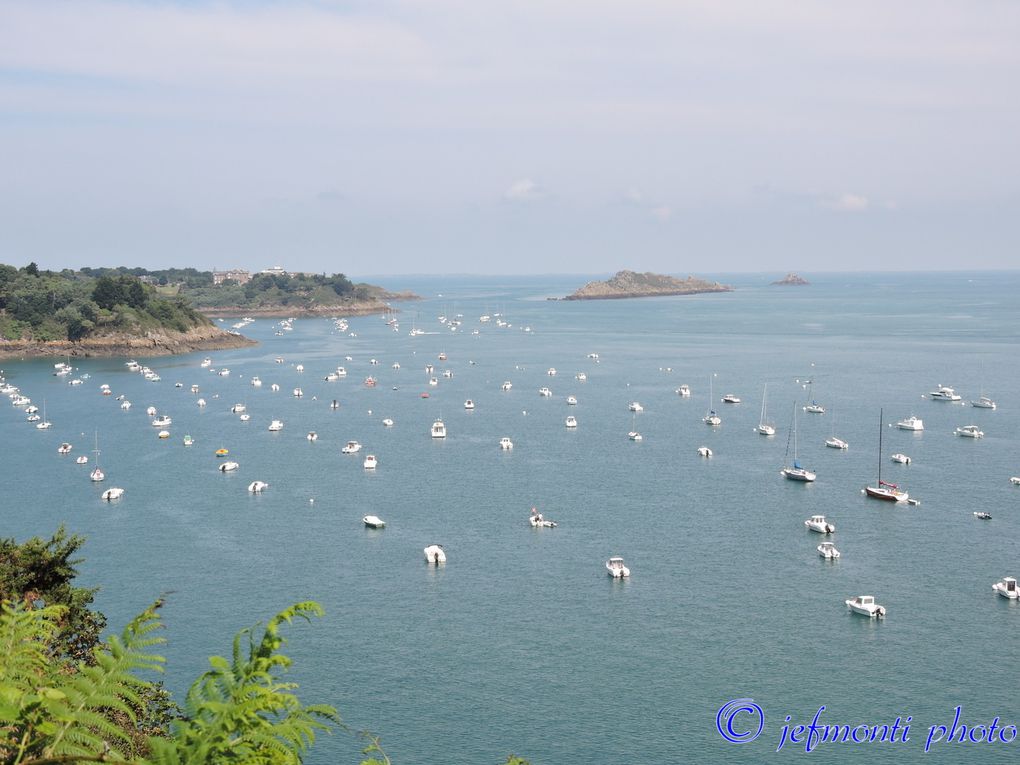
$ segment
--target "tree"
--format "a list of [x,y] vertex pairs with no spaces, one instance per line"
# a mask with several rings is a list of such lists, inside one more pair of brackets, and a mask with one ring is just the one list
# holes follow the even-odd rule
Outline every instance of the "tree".
[[0,601],[20,602],[28,609],[58,605],[64,609],[53,649],[56,657],[77,662],[90,660],[106,624],[105,618],[100,612],[90,610],[97,588],[76,587],[73,583],[81,559],[74,557],[85,542],[84,537],[70,534],[62,525],[48,541],[35,536],[20,545],[12,538],[0,540]]
[[39,270],[37,264],[33,261],[28,264],[25,268],[25,273],[36,278],[39,274]]

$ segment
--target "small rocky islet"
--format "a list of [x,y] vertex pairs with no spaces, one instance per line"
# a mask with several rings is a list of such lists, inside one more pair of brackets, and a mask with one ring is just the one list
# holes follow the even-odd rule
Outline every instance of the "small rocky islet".
[[640,273],[627,270],[621,270],[608,280],[590,282],[561,300],[620,299],[642,297],[683,295],[705,293],[728,292],[734,289],[730,286],[692,276],[680,278],[648,272]]

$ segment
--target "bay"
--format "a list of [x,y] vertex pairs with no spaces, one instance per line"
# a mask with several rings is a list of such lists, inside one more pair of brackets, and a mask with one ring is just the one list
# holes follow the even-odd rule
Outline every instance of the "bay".
[[[116,628],[165,593],[167,684],[180,695],[213,653],[227,654],[233,633],[301,599],[321,602],[327,616],[286,630],[302,700],[335,704],[352,730],[373,730],[395,763],[497,763],[512,751],[539,763],[757,761],[805,753],[792,744],[775,754],[786,716],[805,724],[825,704],[824,723],[875,725],[913,717],[908,743],[824,744],[810,754],[821,761],[1002,762],[1017,744],[945,744],[923,753],[928,726],[951,723],[958,704],[968,724],[1020,721],[1012,671],[1020,658],[1020,607],[991,593],[991,583],[1020,571],[1020,491],[1008,478],[1020,474],[1019,273],[818,274],[808,288],[769,287],[773,274],[717,275],[737,288],[733,293],[616,301],[552,302],[594,276],[390,278],[426,299],[400,305],[398,333],[376,316],[350,319],[349,336],[324,319],[299,319],[280,336],[269,319],[244,328],[260,346],[208,354],[223,377],[199,366],[204,354],[146,360],[163,378],[149,383],[117,359],[74,360],[83,386],[53,375],[53,360],[4,361],[4,375],[46,409],[54,428],[38,432],[14,406],[0,407],[4,464],[0,501],[4,536],[48,535],[61,523],[87,536],[82,583],[101,587],[95,603]],[[717,710],[737,698],[753,698],[765,712],[764,733],[747,745],[727,744],[716,729]],[[863,498],[860,489],[877,478],[879,410],[885,411],[883,478],[903,484],[921,505],[891,506]],[[797,412],[800,459],[819,479],[806,486],[782,479],[792,410],[814,398],[827,407],[823,416]],[[361,742],[343,731],[316,742],[309,763],[356,762]],[[821,538],[802,525],[814,513],[834,521],[841,560],[827,565],[814,551]],[[850,616],[843,600],[870,593],[889,610],[882,623]],[[73,457],[91,451],[97,435],[107,481],[93,485]],[[159,441],[144,408],[151,405],[172,417],[171,439]],[[755,434],[764,383],[777,436]],[[610,581],[602,564],[611,555],[624,555],[633,576]],[[967,406],[925,399],[940,384],[956,387]],[[425,565],[422,547],[443,543],[449,562],[439,569]],[[213,451],[224,446],[241,465],[234,474],[221,474]],[[532,505],[560,524],[554,529],[531,529],[526,521]],[[927,428],[917,435],[887,425],[913,413]],[[704,426],[711,380],[721,428]],[[359,519],[370,512],[388,521],[384,530],[366,530]],[[429,425],[441,416],[450,432],[445,440],[429,438]],[[984,439],[957,438],[956,426],[981,426]],[[968,406],[982,392],[999,402],[995,411]],[[851,444],[846,452],[823,447],[832,431]],[[126,489],[118,503],[98,499],[110,485]],[[464,325],[452,333],[436,317],[460,315]],[[365,444],[358,456],[339,454],[349,438]],[[245,491],[256,478],[271,485],[262,496]],[[349,375],[336,383],[322,378],[341,364]],[[908,467],[887,461],[893,451],[910,455]],[[362,469],[367,452],[379,457],[378,470]],[[55,453],[62,440],[75,444],[70,456]],[[501,435],[515,442],[510,453],[497,448]],[[115,398],[123,393],[134,406],[122,412]],[[271,419],[284,420],[283,432],[267,432]],[[229,411],[244,402],[250,422]],[[674,393],[683,382],[693,389],[689,399]],[[742,404],[719,403],[731,391]]]

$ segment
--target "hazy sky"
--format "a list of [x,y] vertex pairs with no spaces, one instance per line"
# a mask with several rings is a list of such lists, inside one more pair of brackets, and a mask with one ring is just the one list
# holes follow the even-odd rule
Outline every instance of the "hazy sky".
[[624,268],[685,273],[725,271],[1020,268],[1020,2],[998,1],[550,0],[433,0],[156,2],[0,0],[0,262],[49,266],[112,265],[285,268],[358,274],[603,272]]

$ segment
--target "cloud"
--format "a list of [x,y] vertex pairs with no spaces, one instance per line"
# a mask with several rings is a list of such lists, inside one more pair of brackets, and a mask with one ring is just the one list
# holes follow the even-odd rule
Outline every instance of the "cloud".
[[520,179],[511,184],[504,193],[504,198],[513,201],[531,201],[542,198],[546,193],[537,183],[530,179]]
[[870,206],[870,200],[865,196],[848,192],[845,192],[837,197],[825,199],[821,202],[822,206],[835,211],[853,213],[866,211]]

